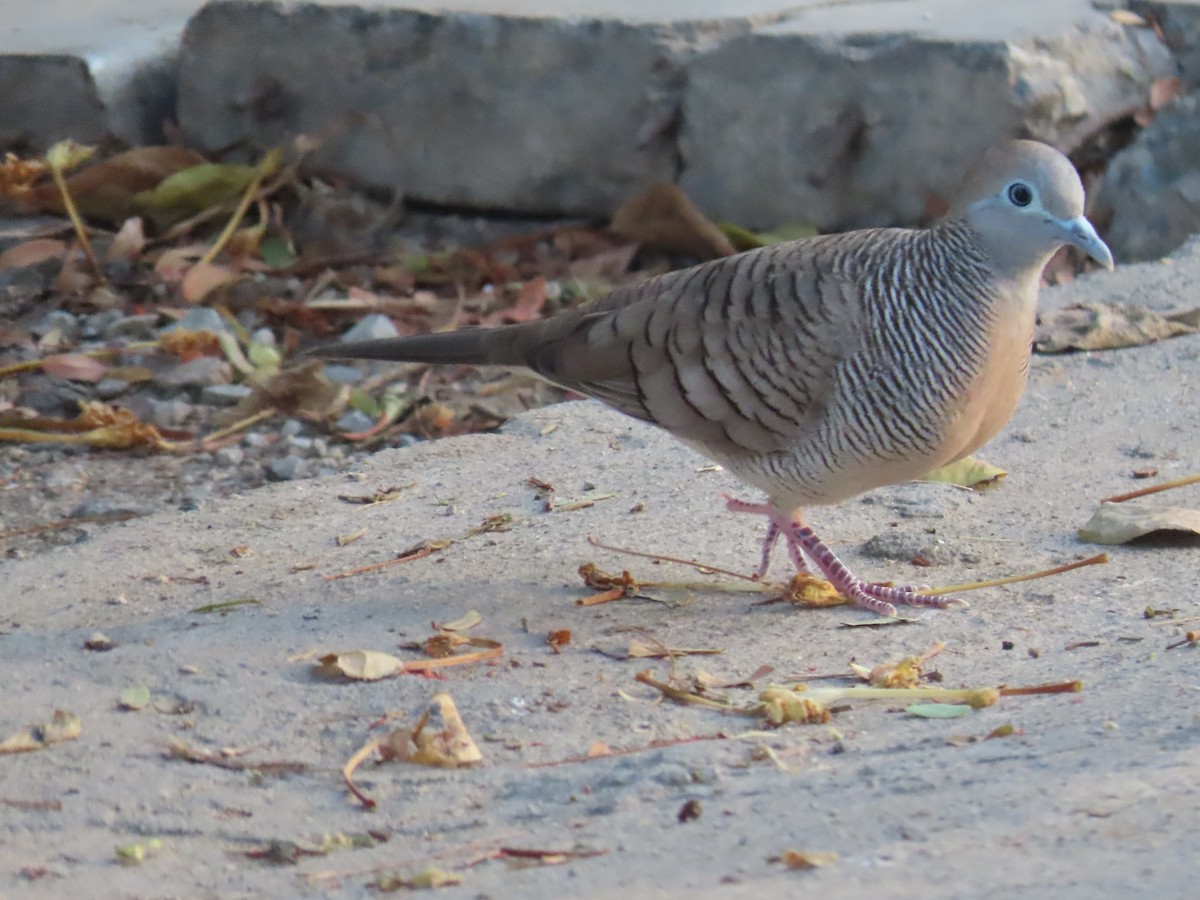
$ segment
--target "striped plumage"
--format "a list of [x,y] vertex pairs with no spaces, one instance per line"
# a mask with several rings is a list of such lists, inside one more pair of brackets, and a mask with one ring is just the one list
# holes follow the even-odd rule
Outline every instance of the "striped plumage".
[[910,479],[970,452],[994,434],[1010,417],[1025,384],[1040,270],[1062,243],[1073,243],[1108,266],[1112,257],[1082,215],[1083,190],[1069,161],[1043,144],[1016,142],[992,152],[972,174],[953,215],[928,230],[876,229],[811,238],[739,254],[613,291],[589,304],[546,320],[485,330],[467,330],[320,348],[319,356],[520,366],[666,430],[768,494],[769,504],[731,503],[731,508],[766,513],[772,520],[759,573],[765,573],[770,544],[783,533],[798,568],[809,558],[843,592],[863,606],[894,615],[893,602],[946,606],[946,599],[868,585],[853,577],[804,524],[798,511],[809,504],[832,503],[885,484]]

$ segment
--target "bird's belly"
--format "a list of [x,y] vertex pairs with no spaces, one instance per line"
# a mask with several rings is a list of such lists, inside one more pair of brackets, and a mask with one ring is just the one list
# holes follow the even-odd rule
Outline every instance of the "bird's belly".
[[1000,431],[1012,417],[1025,388],[1032,337],[1032,317],[993,337],[985,365],[969,387],[957,412],[948,421],[943,447],[945,457],[937,466],[954,461],[973,452]]

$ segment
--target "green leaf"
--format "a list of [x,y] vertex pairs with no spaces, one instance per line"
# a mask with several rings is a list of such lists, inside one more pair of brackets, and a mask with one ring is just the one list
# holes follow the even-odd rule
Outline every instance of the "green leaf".
[[151,694],[149,687],[145,685],[139,685],[125,689],[121,694],[119,701],[119,708],[131,711],[143,710],[149,703]]
[[263,262],[272,267],[278,269],[290,267],[296,262],[297,257],[289,242],[279,236],[268,236],[263,238],[260,244],[259,252]]
[[135,205],[161,230],[176,222],[237,198],[259,174],[258,166],[212,163],[205,163],[186,168],[166,178],[152,190],[139,193],[134,198]]

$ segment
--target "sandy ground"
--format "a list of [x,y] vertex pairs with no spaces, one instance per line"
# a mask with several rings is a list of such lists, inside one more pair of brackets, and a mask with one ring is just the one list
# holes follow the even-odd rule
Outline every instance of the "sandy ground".
[[[847,629],[871,616],[856,610],[754,606],[743,596],[696,590],[581,609],[577,566],[587,560],[646,578],[693,578],[687,571],[591,548],[587,536],[749,571],[756,559],[761,522],[726,513],[714,496],[737,485],[665,436],[587,402],[530,412],[493,434],[379,453],[353,473],[271,486],[206,506],[95,529],[89,541],[0,565],[0,738],[63,709],[82,718],[79,739],[0,759],[0,896],[185,897],[376,896],[369,883],[382,872],[413,873],[434,864],[459,873],[463,884],[439,891],[444,898],[585,896],[1062,897],[1194,896],[1200,801],[1200,679],[1196,646],[1167,649],[1190,626],[1143,618],[1148,606],[1196,616],[1200,541],[1179,539],[1110,549],[1111,562],[1050,579],[972,593],[970,610],[921,613],[919,624]],[[1200,469],[1200,335],[1124,351],[1035,358],[1030,391],[1013,424],[980,455],[1011,473],[998,487],[978,494],[940,485],[899,485],[809,517],[849,564],[872,577],[947,584],[1035,570],[1100,552],[1074,536],[1101,498],[1136,487],[1131,471],[1154,466],[1165,479]],[[1008,698],[962,719],[928,720],[906,715],[901,704],[856,702],[825,724],[763,731],[759,722],[662,702],[633,676],[646,668],[665,680],[672,666],[661,660],[618,661],[596,651],[624,649],[632,636],[723,653],[676,659],[674,672],[739,680],[770,664],[767,681],[845,673],[849,662],[882,663],[947,642],[931,664],[947,686],[1026,685],[1082,679],[1082,694]],[[485,757],[478,768],[456,771],[369,762],[357,777],[379,806],[367,813],[345,791],[339,769],[387,712],[412,717],[437,690],[450,691]],[[420,657],[397,647],[474,608],[483,618],[475,633],[505,645],[500,662],[366,684],[323,681],[296,655],[357,647]],[[1176,310],[1197,305],[1200,251],[1164,263],[1125,269],[1048,292],[1045,304],[1116,297]],[[509,529],[467,538],[430,557],[338,581],[321,576],[384,560],[427,539],[459,536],[498,513],[513,516]],[[371,833],[387,840],[280,865],[246,855],[280,840],[315,849],[326,835]],[[946,561],[933,569],[867,556],[863,543],[883,533]],[[238,748],[242,772],[165,757],[173,739],[203,751]],[[553,482],[563,500],[615,494],[576,512],[546,512],[528,477]],[[498,847],[582,851],[559,865],[522,865],[492,856]],[[792,871],[769,859],[789,849],[838,853],[838,861],[816,871]],[[156,838],[162,847],[139,866],[119,866],[114,849]],[[364,508],[337,498],[407,484],[396,501]],[[152,689],[151,705],[137,712],[118,710],[120,692],[138,684]],[[596,741],[627,754],[574,762]],[[204,603],[257,600],[222,614],[193,612]],[[555,655],[544,636],[568,628],[573,642]],[[95,630],[116,642],[108,653],[83,647]],[[1195,487],[1160,502],[1199,507]],[[677,820],[686,801],[699,800],[699,819]],[[1008,723],[1011,737],[967,742]],[[340,548],[334,538],[366,528],[361,539]],[[297,772],[252,767],[296,762]],[[748,703],[755,690],[724,692]]]

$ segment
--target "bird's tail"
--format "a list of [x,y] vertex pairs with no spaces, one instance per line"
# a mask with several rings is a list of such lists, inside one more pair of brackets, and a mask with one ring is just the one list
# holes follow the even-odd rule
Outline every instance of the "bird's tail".
[[356,342],[327,344],[308,351],[310,355],[327,359],[364,359],[400,362],[477,365],[526,365],[511,335],[506,333],[512,326],[489,329],[472,328],[402,337]]

